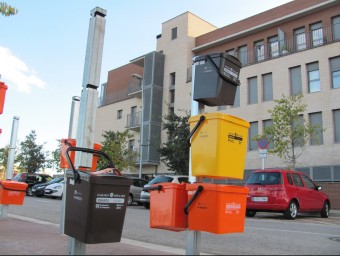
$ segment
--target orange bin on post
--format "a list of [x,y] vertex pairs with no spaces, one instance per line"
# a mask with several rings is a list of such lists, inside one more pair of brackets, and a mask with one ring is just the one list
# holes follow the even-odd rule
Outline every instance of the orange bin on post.
[[22,182],[18,182],[9,180],[2,180],[4,181],[0,181],[0,204],[8,204],[21,205],[23,204],[26,191],[28,184]]
[[[74,139],[62,139],[61,142],[60,161],[60,168],[72,169],[71,168],[69,165],[66,155],[66,150],[70,147],[76,147],[76,140]],[[95,171],[96,169],[98,158],[98,156],[93,155],[92,164],[92,165],[89,170],[91,171]],[[75,158],[75,151],[70,151],[70,158],[73,164],[74,164]],[[99,150],[101,149],[101,145],[99,144],[94,144],[93,150]],[[86,168],[80,167],[79,166],[79,170],[87,170]]]
[[246,204],[246,199],[248,192],[248,188],[240,186],[215,184],[203,183],[196,183],[192,184],[187,184],[186,189],[188,192],[188,202],[185,207],[185,210],[188,215],[188,230],[203,231],[218,234],[222,234],[244,232],[244,228]]
[[4,82],[0,82],[0,114],[4,113],[3,112],[4,104],[5,100],[6,92],[8,88],[7,84],[6,86]]
[[187,217],[184,212],[184,207],[187,202],[187,192],[185,188],[186,183],[176,184],[178,183],[158,183],[147,189],[150,191],[150,227],[153,228],[163,229],[173,231],[183,231],[187,229]]

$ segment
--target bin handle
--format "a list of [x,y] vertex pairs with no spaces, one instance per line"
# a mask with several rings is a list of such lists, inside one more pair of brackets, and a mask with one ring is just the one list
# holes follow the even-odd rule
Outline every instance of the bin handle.
[[190,140],[191,138],[194,134],[198,128],[205,119],[205,116],[203,115],[201,115],[199,121],[198,121],[193,129],[190,133],[187,139],[187,142],[189,146],[190,148],[191,146]]
[[[215,63],[212,59],[210,55],[207,55],[206,58],[207,59],[209,60],[215,69],[216,71],[223,80],[229,80],[229,81],[231,80],[226,77],[228,76],[225,76],[225,75],[221,73],[219,69]],[[239,86],[239,80],[237,85],[236,83],[236,86]]]
[[76,171],[69,155],[69,152],[72,151],[79,151],[87,153],[91,153],[98,156],[101,155],[105,157],[108,160],[109,164],[109,168],[115,168],[115,166],[112,161],[110,157],[104,152],[92,149],[85,148],[79,147],[68,147],[66,151],[66,156],[69,164],[74,174],[74,181],[80,183],[80,176],[78,172],[79,171]]
[[186,204],[184,208],[184,211],[187,216],[188,214],[188,209],[193,202],[199,194],[199,193],[203,191],[204,187],[201,185],[199,185],[196,191],[189,201]]
[[158,190],[158,191],[162,190],[162,185],[159,185],[157,186],[144,188],[141,190],[145,191],[150,192],[148,191]]

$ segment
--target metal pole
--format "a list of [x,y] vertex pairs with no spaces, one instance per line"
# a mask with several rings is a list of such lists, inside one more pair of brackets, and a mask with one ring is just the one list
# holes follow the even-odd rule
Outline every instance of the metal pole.
[[[186,232],[187,237],[186,248],[186,255],[200,255],[200,251],[201,231],[193,231],[187,230]],[[192,94],[191,107],[191,116],[194,116],[199,114],[199,106],[198,102],[194,101],[193,99],[195,76],[195,64],[193,64],[192,67],[192,91],[191,96]],[[196,182],[196,177],[192,175],[192,166],[191,149],[190,147],[189,158],[189,182],[192,183]]]
[[[104,39],[105,27],[106,22],[105,18],[107,11],[101,8],[97,7],[91,10],[91,18],[90,20],[84,69],[83,78],[82,91],[81,95],[79,115],[77,131],[77,146],[87,148],[92,148],[94,143],[94,133],[98,93],[97,89],[100,82],[100,77],[102,56]],[[69,237],[67,245],[67,253],[74,255],[85,255],[86,251],[86,244],[74,238]],[[75,167],[83,166],[92,167],[92,154],[89,154],[81,152],[76,152],[75,161]]]
[[[9,148],[7,164],[6,171],[6,179],[10,181],[13,177],[13,168],[14,164],[15,152],[17,138],[19,119],[19,117],[15,116],[14,115],[13,119],[11,137]],[[7,204],[1,204],[0,207],[0,219],[2,218],[6,218],[8,214],[8,209],[9,205]]]

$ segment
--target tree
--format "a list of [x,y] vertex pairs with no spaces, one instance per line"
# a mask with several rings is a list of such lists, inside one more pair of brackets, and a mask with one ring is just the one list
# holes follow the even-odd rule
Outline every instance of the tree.
[[35,130],[32,130],[30,133],[23,142],[20,143],[19,148],[19,153],[15,161],[19,163],[19,169],[26,172],[31,173],[38,172],[36,171],[43,170],[46,166],[46,161],[48,154],[48,152],[44,151],[43,146],[45,145],[38,145],[36,144],[36,140],[37,136]]
[[286,97],[284,96],[280,99],[274,101],[278,104],[273,109],[268,111],[270,113],[273,124],[265,129],[263,134],[254,139],[259,139],[264,137],[268,138],[271,143],[273,143],[273,148],[268,150],[269,153],[274,154],[281,158],[283,158],[288,165],[288,168],[295,169],[298,157],[300,157],[304,150],[305,150],[308,139],[313,139],[317,141],[318,135],[324,131],[319,125],[311,125],[303,119],[303,114],[308,106],[302,102],[303,94]]
[[4,2],[0,2],[0,13],[5,16],[9,16],[17,14],[18,10],[15,8],[9,5],[8,5]]
[[52,158],[48,160],[49,164],[48,165],[55,168],[57,172],[61,172],[63,170],[60,167],[60,162],[61,146],[61,140],[59,139],[57,139],[58,145],[57,149],[56,149],[53,151],[51,153]]
[[177,174],[181,174],[188,175],[189,169],[189,157],[190,147],[187,139],[190,133],[190,129],[188,121],[190,116],[187,112],[185,116],[178,116],[174,113],[170,113],[169,115],[164,116],[163,126],[163,130],[167,130],[168,141],[162,145],[159,151],[161,156],[161,161],[169,168],[167,169],[174,172]]
[[[133,138],[133,135],[127,129],[123,132],[115,131],[117,132],[111,131],[103,131],[102,135],[104,139],[101,150],[109,156],[112,160],[116,168],[120,170],[130,169],[134,167],[134,161],[138,154],[128,149],[127,144],[128,140]],[[107,162],[101,156],[98,162],[98,169],[102,169],[108,167]]]

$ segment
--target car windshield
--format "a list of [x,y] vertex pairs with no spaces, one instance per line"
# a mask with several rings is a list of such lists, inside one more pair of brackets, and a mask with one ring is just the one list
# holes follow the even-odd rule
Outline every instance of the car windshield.
[[172,182],[173,178],[168,176],[158,176],[156,177],[148,183],[149,185],[154,184],[165,182]]
[[257,173],[252,173],[248,180],[246,184],[249,185],[268,185],[281,184],[281,173],[277,172],[255,172]]
[[12,179],[15,181],[22,181],[26,178],[27,174],[25,173],[19,173]]

